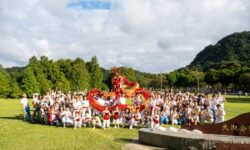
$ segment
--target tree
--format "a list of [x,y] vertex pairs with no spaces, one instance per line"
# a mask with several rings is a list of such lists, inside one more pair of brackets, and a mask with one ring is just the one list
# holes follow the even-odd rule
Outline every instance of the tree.
[[239,80],[239,84],[242,86],[240,87],[244,89],[243,90],[249,91],[250,89],[250,73],[244,73],[240,75]]
[[9,94],[8,97],[13,98],[19,98],[21,93],[21,89],[19,87],[17,82],[13,80],[11,80],[10,85],[11,85],[11,89]]
[[0,96],[4,97],[8,96],[9,93],[11,89],[10,84],[10,80],[9,76],[2,66],[0,64]]
[[63,72],[65,77],[68,79],[66,80],[70,80],[72,71],[72,67],[73,61],[70,59],[58,59],[60,60],[56,61],[56,63],[59,67],[61,72]]
[[211,85],[213,85],[217,83],[218,81],[219,83],[219,75],[218,71],[214,70],[215,69],[210,69],[205,75],[205,82]]
[[44,74],[45,73],[40,73],[42,74],[37,74],[36,79],[38,83],[41,94],[44,94],[49,91],[49,89],[53,88],[52,87],[52,83],[48,80],[46,78]]
[[181,87],[186,87],[194,85],[195,81],[195,78],[191,75],[190,74],[178,73],[177,76],[177,80],[176,84],[175,82],[176,86]]
[[32,68],[28,67],[23,71],[21,86],[21,87],[23,91],[24,92],[30,97],[31,97],[33,93],[37,92],[41,92],[39,90],[39,86],[37,82],[34,74]]
[[73,90],[82,90],[87,89],[91,86],[89,84],[90,80],[90,77],[88,72],[86,66],[85,62],[82,59],[78,58],[73,62],[71,76],[70,82],[72,91]]
[[91,61],[87,63],[87,67],[90,75],[90,84],[91,88],[106,88],[102,86],[105,86],[101,83],[103,83],[103,74],[100,67],[99,66],[98,62],[97,61],[97,57],[95,56],[93,57],[92,57]]
[[227,69],[222,69],[224,70],[220,70],[218,71],[219,75],[219,81],[221,82],[222,86],[226,88],[229,84],[234,82],[234,77],[235,73],[231,70]]
[[171,86],[172,86],[177,82],[177,78],[175,73],[170,73],[166,75],[167,83]]
[[131,82],[135,82],[136,81],[136,77],[135,72],[133,69],[134,68],[128,67],[130,68],[124,67],[119,67],[119,69],[120,73],[126,76]]
[[70,82],[67,80],[62,72],[58,72],[57,76],[56,74],[56,79],[57,79],[55,83],[54,84],[54,88],[58,88],[57,89],[65,91],[65,92],[70,90]]

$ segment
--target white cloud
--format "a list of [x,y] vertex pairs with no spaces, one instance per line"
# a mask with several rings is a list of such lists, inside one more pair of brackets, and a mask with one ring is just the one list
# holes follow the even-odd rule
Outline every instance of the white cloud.
[[81,57],[88,60],[96,54],[102,67],[107,68],[124,65],[143,71],[150,72],[170,71],[187,65],[195,56],[202,49],[209,44],[215,44],[216,41],[225,36],[234,32],[239,32],[250,29],[250,3],[246,0],[202,0],[178,0],[108,0],[111,4],[111,9],[75,9],[67,7],[69,0],[25,0],[21,1],[7,0],[1,0],[0,5],[0,63],[7,67],[15,65],[20,66],[26,65],[29,58],[33,55],[39,56],[46,55],[53,59],[64,58],[72,58]]

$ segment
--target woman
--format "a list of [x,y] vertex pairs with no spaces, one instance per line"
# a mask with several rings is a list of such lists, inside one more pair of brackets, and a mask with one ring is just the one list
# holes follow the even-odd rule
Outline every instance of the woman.
[[25,93],[22,95],[21,104],[21,109],[23,113],[23,118],[25,122],[27,119],[30,121],[30,107],[28,101],[27,96]]
[[127,124],[131,124],[131,120],[132,116],[130,112],[130,110],[131,109],[127,108],[126,107],[125,112],[123,115],[123,127]]

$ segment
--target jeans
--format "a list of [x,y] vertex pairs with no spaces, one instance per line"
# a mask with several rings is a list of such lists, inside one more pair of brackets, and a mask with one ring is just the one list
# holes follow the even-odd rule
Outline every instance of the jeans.
[[160,116],[160,124],[168,124],[169,122],[169,120],[167,116]]
[[31,119],[30,112],[30,107],[29,106],[25,106],[24,113],[24,121],[28,120],[26,119],[30,120]]

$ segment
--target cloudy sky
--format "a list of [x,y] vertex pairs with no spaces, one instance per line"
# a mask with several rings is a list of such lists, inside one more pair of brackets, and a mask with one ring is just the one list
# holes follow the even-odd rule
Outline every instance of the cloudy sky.
[[250,30],[250,4],[248,0],[0,0],[0,62],[4,67],[17,66],[23,66],[27,64],[29,58],[34,55],[39,57],[45,55],[52,59],[80,57],[88,61],[92,56],[96,55],[102,67],[107,69],[113,66],[123,66],[132,67],[141,71],[156,73],[163,71],[168,72],[188,65],[199,51],[209,44],[214,44],[223,37],[234,32],[240,32],[246,30]]

